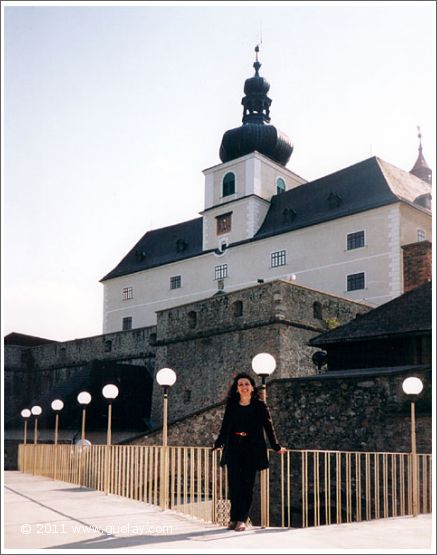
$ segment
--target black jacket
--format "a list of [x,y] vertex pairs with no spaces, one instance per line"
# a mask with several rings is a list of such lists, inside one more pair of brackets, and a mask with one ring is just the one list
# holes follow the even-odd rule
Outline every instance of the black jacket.
[[[249,441],[253,450],[255,466],[257,470],[262,470],[268,468],[267,449],[263,431],[265,430],[271,446],[273,450],[277,451],[281,448],[277,440],[272,421],[269,409],[264,401],[254,397],[251,402],[254,407],[254,416],[249,433],[248,441]],[[224,466],[228,463],[229,457],[229,442],[232,431],[233,420],[235,419],[236,404],[228,404],[225,411],[221,428],[219,435],[214,444],[215,449],[224,446],[222,457],[220,462],[220,466]]]

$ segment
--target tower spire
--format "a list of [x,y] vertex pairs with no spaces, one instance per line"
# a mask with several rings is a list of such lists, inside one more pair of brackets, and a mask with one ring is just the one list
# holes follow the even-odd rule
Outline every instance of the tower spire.
[[259,60],[259,51],[260,41],[255,47],[255,61],[253,65],[255,72],[253,76],[245,80],[244,87],[244,96],[241,101],[243,108],[242,126],[229,130],[224,133],[220,147],[220,157],[223,162],[227,162],[257,151],[283,166],[287,165],[293,150],[293,146],[289,138],[270,123],[270,106],[272,101],[268,96],[270,85],[266,78],[259,75],[261,64]]
[[418,157],[413,167],[410,171],[410,173],[423,180],[431,184],[432,182],[432,171],[429,167],[423,155],[422,150],[422,137],[421,130],[420,126],[417,126],[418,135],[419,142],[418,153]]

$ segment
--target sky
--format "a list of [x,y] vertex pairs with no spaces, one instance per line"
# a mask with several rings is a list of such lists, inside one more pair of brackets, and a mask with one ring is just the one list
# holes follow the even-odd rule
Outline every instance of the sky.
[[147,231],[198,217],[204,206],[204,170],[221,162],[218,153],[223,132],[241,125],[244,80],[253,75],[254,47],[260,42],[261,74],[270,81],[271,123],[290,136],[295,148],[287,168],[310,181],[375,155],[409,172],[414,164],[418,150],[417,125],[421,126],[424,156],[435,172],[435,2],[407,2],[264,2],[158,3],[80,3],[2,2],[2,331],[23,333],[62,341],[102,334],[103,286],[99,281],[115,266]]

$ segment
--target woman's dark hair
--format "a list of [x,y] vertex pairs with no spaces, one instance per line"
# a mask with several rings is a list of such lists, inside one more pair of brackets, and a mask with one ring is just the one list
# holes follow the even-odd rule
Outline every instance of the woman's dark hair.
[[244,372],[243,372],[236,375],[228,391],[227,398],[227,404],[235,404],[239,402],[240,398],[237,387],[238,385],[238,380],[243,378],[249,380],[254,389],[252,393],[252,399],[257,396],[256,385],[254,380],[252,376]]

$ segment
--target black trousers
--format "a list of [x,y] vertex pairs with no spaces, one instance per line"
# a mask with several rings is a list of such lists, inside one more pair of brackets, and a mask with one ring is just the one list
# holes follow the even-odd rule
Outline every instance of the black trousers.
[[257,470],[254,464],[254,456],[248,439],[242,438],[243,439],[232,442],[229,448],[229,456],[227,464],[228,470],[228,478],[231,507],[230,520],[244,522],[248,518],[253,496],[253,489]]

